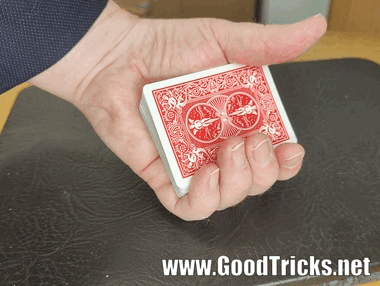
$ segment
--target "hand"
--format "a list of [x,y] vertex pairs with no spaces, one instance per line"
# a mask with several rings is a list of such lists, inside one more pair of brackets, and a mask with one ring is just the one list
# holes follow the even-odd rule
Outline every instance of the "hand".
[[193,177],[188,194],[180,199],[176,194],[153,142],[139,111],[139,104],[143,85],[148,83],[234,62],[243,64],[260,65],[283,62],[298,56],[312,46],[325,33],[326,21],[322,16],[314,17],[292,25],[270,26],[248,23],[239,24],[217,19],[165,20],[138,19],[117,7],[111,2],[90,31],[65,59],[35,78],[31,82],[75,104],[85,115],[108,147],[150,185],[163,205],[170,211],[185,220],[195,220],[207,218],[216,210],[224,209],[239,203],[247,196],[260,194],[272,186],[276,180],[286,180],[296,175],[301,167],[304,150],[299,144],[283,144],[274,150],[268,138],[261,133],[246,138],[234,137],[225,141],[220,150],[217,163],[202,167]]

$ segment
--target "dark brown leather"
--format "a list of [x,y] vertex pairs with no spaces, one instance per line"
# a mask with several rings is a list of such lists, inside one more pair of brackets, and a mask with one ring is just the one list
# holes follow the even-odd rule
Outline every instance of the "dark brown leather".
[[[294,254],[298,259],[313,255],[320,259],[327,258],[335,261],[339,258],[354,259],[370,256],[372,273],[380,272],[380,66],[371,62],[357,59],[338,60],[284,64],[271,67],[279,92],[299,140],[307,152],[302,170],[298,176],[288,181],[276,183],[272,189],[259,197],[248,198],[238,206],[215,214],[208,220],[197,222],[185,222],[167,212],[161,205],[151,189],[113,154],[102,143],[81,113],[69,104],[36,88],[28,88],[21,93],[13,109],[0,140],[0,285],[248,285],[285,283],[302,284],[314,284],[339,279],[334,277],[231,276],[227,277],[163,276],[162,259],[216,259],[222,254],[234,259],[258,259],[265,255],[278,255],[285,259]],[[362,278],[349,279],[354,284]]]

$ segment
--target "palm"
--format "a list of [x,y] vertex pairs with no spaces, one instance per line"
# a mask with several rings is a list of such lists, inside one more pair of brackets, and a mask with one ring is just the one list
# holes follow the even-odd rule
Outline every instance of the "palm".
[[[207,191],[194,190],[192,195],[179,199],[176,195],[153,142],[138,109],[143,85],[150,82],[185,74],[235,61],[244,61],[241,63],[252,63],[252,55],[255,55],[254,64],[263,64],[269,61],[279,61],[290,57],[289,53],[277,56],[273,53],[269,53],[267,44],[253,44],[253,50],[248,55],[241,52],[236,53],[236,46],[247,44],[244,38],[235,43],[233,38],[225,39],[222,31],[225,25],[232,25],[226,22],[217,23],[212,20],[199,19],[195,20],[155,21],[145,20],[139,21],[136,25],[120,43],[112,49],[110,55],[114,60],[96,76],[83,95],[79,107],[85,114],[108,147],[152,187],[161,201],[169,210],[186,219],[202,218],[210,214],[208,209],[222,208],[236,203],[242,199],[220,205],[219,200],[223,193],[216,199],[215,194],[208,197]],[[205,174],[199,174],[199,183],[193,183],[195,189],[203,188]],[[260,25],[249,34],[261,35],[264,31]],[[194,212],[201,211],[196,208],[206,208],[205,214],[194,216]],[[209,173],[218,167],[214,164],[207,170],[202,172]],[[299,51],[290,51],[295,54]],[[203,197],[202,202],[198,197]]]

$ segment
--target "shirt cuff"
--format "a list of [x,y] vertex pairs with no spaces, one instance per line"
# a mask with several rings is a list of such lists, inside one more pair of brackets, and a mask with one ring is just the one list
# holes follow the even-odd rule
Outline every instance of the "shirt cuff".
[[2,0],[0,3],[0,94],[23,82],[28,80],[52,66],[67,54],[81,39],[91,27],[106,6],[108,0]]

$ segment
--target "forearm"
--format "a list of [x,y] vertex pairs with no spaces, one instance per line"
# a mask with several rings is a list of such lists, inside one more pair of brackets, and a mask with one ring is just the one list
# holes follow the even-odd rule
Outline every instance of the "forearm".
[[121,8],[110,0],[106,7],[83,38],[61,60],[51,67],[33,78],[29,82],[70,102],[74,102],[76,97],[80,97],[82,93],[99,71],[109,64],[110,59],[107,58],[108,52],[121,41],[138,20],[138,17],[131,14]]

